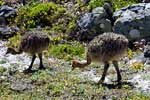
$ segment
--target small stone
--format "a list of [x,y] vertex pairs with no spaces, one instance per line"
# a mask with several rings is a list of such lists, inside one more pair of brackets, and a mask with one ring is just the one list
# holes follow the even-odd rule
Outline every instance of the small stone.
[[131,38],[139,38],[140,37],[140,33],[139,30],[135,29],[131,30],[130,30],[129,34]]
[[14,83],[11,85],[11,89],[15,91],[22,91],[26,89],[27,88],[27,84],[18,83]]
[[13,82],[10,88],[14,91],[20,91],[29,90],[34,88],[31,83],[31,81],[27,80],[22,80],[24,79],[20,80],[13,80]]

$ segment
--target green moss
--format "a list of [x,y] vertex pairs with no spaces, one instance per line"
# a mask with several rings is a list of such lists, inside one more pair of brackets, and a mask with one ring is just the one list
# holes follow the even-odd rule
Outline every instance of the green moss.
[[3,64],[7,62],[4,60],[0,60],[0,64]]
[[47,88],[53,92],[51,94],[54,96],[60,96],[64,94],[64,88],[65,84],[63,83],[50,83]]
[[129,48],[128,49],[128,58],[131,59],[132,58],[134,54],[132,50]]
[[[49,25],[51,25],[54,20],[61,16],[61,14],[65,12],[65,9],[61,7],[60,6],[55,4],[51,2],[49,3],[37,3],[33,5],[26,7],[21,7],[18,13],[18,18],[17,16],[16,21],[20,23],[20,24],[24,24],[26,26],[24,27],[30,28],[34,28],[37,26],[35,25],[42,24],[42,26]],[[22,22],[24,23],[21,23]]]
[[6,4],[4,2],[0,0],[0,6]]
[[91,0],[89,3],[88,8],[91,9],[101,6],[103,6],[104,2],[103,0]]
[[16,18],[15,21],[16,24],[22,28],[28,29],[31,28],[36,28],[39,24],[42,27],[49,27],[50,30],[55,32],[56,33],[65,33],[69,31],[74,27],[75,27],[75,19],[76,17],[71,15],[70,13],[66,11],[66,8],[62,7],[58,4],[52,3],[54,2],[51,2],[47,3],[33,3],[32,5],[23,7],[20,8]]
[[134,62],[131,64],[131,68],[135,70],[144,70],[144,64],[141,62]]
[[3,67],[0,66],[0,73],[2,73],[6,71],[7,69]]
[[133,95],[126,98],[119,99],[122,100],[150,100],[150,96],[147,96],[143,93],[139,93],[141,92],[134,94]]
[[[108,0],[106,1],[111,1],[113,4],[113,8],[116,10],[123,7],[136,3],[140,2],[137,0]],[[88,6],[89,9],[91,9],[95,8],[99,6],[103,6],[103,5],[106,0],[90,0],[90,2]]]
[[10,38],[9,39],[9,40],[6,45],[9,47],[11,47],[15,48],[19,46],[21,37],[20,33],[17,33],[14,37]]
[[76,46],[67,44],[61,44],[59,45],[53,45],[50,49],[50,55],[53,55],[59,58],[63,58],[67,60],[73,59],[73,56],[77,56],[82,57],[84,53],[84,51],[85,51],[83,46],[80,44]]
[[118,9],[132,4],[139,3],[139,0],[114,0],[113,4],[116,11],[117,9],[118,11]]

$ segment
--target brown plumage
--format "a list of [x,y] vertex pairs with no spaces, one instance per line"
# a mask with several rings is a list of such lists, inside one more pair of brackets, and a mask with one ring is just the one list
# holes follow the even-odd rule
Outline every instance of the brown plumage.
[[109,32],[107,33],[105,33],[100,35],[96,37],[89,43],[87,53],[87,62],[83,63],[80,62],[75,60],[72,63],[72,65],[73,69],[77,67],[82,68],[83,68],[88,65],[92,63],[90,62],[94,62],[103,63],[104,65],[104,71],[102,77],[99,82],[100,83],[102,83],[104,81],[106,74],[107,71],[109,67],[109,63],[112,62],[115,67],[115,68],[117,72],[118,80],[116,81],[120,82],[121,80],[121,76],[118,66],[118,60],[122,57],[124,57],[127,53],[128,43],[128,39],[124,36],[122,35]]
[[42,52],[47,49],[49,48],[49,44],[50,40],[47,34],[39,31],[31,31],[26,33],[24,34],[26,35],[22,36],[20,44],[18,50],[16,50],[12,48],[8,48],[6,54],[10,53],[15,55],[16,54],[22,54],[20,53],[24,52],[32,54],[33,58],[32,56],[32,61],[28,69],[26,70],[29,71],[33,68],[32,67],[33,63],[36,57],[36,54],[38,54],[40,60],[40,64],[39,69],[44,69],[42,61]]

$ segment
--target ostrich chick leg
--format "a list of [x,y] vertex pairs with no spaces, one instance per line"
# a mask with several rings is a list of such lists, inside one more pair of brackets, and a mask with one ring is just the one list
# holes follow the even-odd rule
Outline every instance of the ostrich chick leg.
[[120,72],[118,65],[118,62],[117,61],[113,61],[113,64],[117,73],[117,81],[118,83],[121,82],[122,78]]
[[46,68],[43,66],[42,56],[42,53],[39,53],[38,55],[40,60],[40,64],[39,69],[41,70]]
[[35,54],[32,56],[32,60],[30,66],[24,71],[31,71],[35,58],[36,60],[36,56]]
[[98,83],[99,84],[103,83],[105,79],[106,74],[109,67],[109,63],[106,62],[104,66],[104,70],[101,78]]

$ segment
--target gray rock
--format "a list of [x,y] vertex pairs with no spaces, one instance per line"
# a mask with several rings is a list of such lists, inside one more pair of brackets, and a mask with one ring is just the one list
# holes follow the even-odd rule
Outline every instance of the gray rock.
[[144,0],[141,2],[145,3],[149,3],[150,1],[150,0]]
[[12,84],[10,88],[14,91],[19,91],[30,90],[34,88],[32,84],[31,86],[31,82],[26,80],[15,80]]
[[6,25],[6,21],[5,17],[0,16],[0,26],[5,26]]
[[127,63],[130,65],[135,62],[140,62],[144,64],[145,65],[150,65],[150,43],[148,42],[146,46],[144,48],[143,52],[141,54],[137,55],[137,54],[132,57],[132,59]]
[[[145,65],[150,65],[150,58],[146,58],[145,61]],[[148,66],[149,67],[145,67],[145,68],[149,69],[150,72],[150,67]]]
[[92,10],[93,15],[94,13],[96,17],[96,13],[98,18],[103,18],[107,16],[107,14],[104,8],[102,7],[98,7]]
[[82,29],[86,29],[92,27],[92,25],[90,24],[94,23],[94,15],[91,13],[87,13],[83,15],[78,21],[78,26]]
[[83,0],[84,4],[87,5],[89,5],[87,4],[91,1],[89,0]]
[[17,10],[13,8],[6,5],[2,5],[4,6],[0,6],[0,16],[2,16],[6,18],[12,15],[16,15],[17,11]]
[[91,13],[86,13],[82,16],[81,16],[77,22],[78,27],[79,31],[79,35],[78,37],[80,41],[84,40],[82,41],[87,40],[85,41],[93,39],[96,36],[103,33],[104,32],[111,32],[112,30],[112,26],[110,20],[107,19],[107,14],[104,8],[102,7],[98,7],[94,9],[93,9]]
[[17,31],[18,32],[20,29],[18,27],[12,26],[13,27],[2,26],[4,27],[0,27],[0,39],[7,39],[15,35]]
[[11,7],[10,7],[7,5],[4,5],[0,6],[0,26],[6,26],[8,23],[9,25],[8,18],[10,18],[10,15],[11,17],[16,15],[17,11],[17,9],[15,9]]
[[136,62],[140,62],[144,64],[146,59],[144,58],[144,54],[142,52],[141,54],[137,54],[139,55],[135,54],[133,55],[132,59],[128,61],[128,65],[130,66],[134,63]]
[[113,16],[115,20],[114,29],[115,32],[117,33],[126,35],[130,40],[138,39],[139,38],[150,37],[150,27],[149,29],[150,23],[150,3],[137,3],[139,4],[135,4],[122,8],[115,12]]
[[[148,42],[146,46],[144,48],[144,56],[145,58],[150,58],[150,42]],[[148,60],[149,60],[150,59],[148,59]]]
[[17,83],[15,83],[11,85],[11,89],[15,91],[22,91],[26,89],[27,88],[27,84]]

